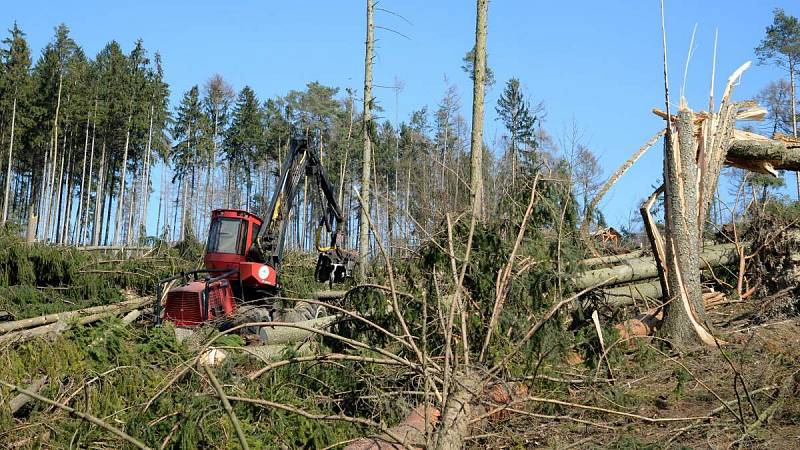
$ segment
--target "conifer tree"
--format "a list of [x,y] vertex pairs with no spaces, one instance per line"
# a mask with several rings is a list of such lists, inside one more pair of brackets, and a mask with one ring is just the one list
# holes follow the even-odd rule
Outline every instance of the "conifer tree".
[[[798,136],[797,127],[796,94],[796,76],[800,59],[800,21],[796,17],[786,14],[783,9],[775,8],[774,13],[773,23],[766,28],[766,36],[755,50],[761,64],[771,62],[788,71],[790,82],[790,96],[792,133],[795,138]],[[797,177],[797,194],[800,199],[800,173],[796,173]]]
[[533,144],[535,133],[534,125],[537,119],[530,111],[530,106],[524,98],[520,88],[520,81],[516,78],[511,78],[507,82],[504,90],[497,102],[496,111],[510,135],[508,139],[509,145],[508,152],[511,162],[511,170],[512,188],[515,187],[519,146]]
[[0,142],[8,144],[8,154],[4,179],[2,224],[7,221],[9,213],[10,191],[12,179],[12,167],[14,159],[14,145],[19,136],[23,135],[32,123],[30,115],[31,77],[31,60],[30,51],[24,33],[15,22],[9,31],[10,35],[2,41],[3,47],[0,51],[0,64],[2,68],[2,77],[0,77],[0,109],[3,120],[0,124],[0,130],[9,130],[0,137]]
[[257,157],[263,152],[265,146],[262,113],[257,97],[251,87],[245,86],[239,93],[232,115],[231,124],[225,135],[223,151],[229,168],[228,191],[239,193],[238,181],[243,179],[246,187],[244,204],[234,201],[231,205],[247,208],[251,207],[253,183],[253,167]]

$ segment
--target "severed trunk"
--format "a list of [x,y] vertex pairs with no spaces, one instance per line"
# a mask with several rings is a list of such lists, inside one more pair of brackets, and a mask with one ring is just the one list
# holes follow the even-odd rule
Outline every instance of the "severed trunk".
[[665,319],[662,331],[677,348],[685,348],[699,341],[708,345],[714,345],[713,337],[703,325],[707,320],[702,302],[699,263],[699,239],[700,227],[698,223],[699,202],[698,197],[698,167],[696,159],[697,149],[694,124],[695,114],[687,108],[681,108],[675,125],[678,133],[668,132],[665,141],[664,160],[666,239],[666,279],[670,300],[665,307]]
[[761,119],[764,111],[750,102],[735,103],[730,100],[733,85],[749,66],[749,62],[740,67],[730,76],[718,111],[696,114],[687,107],[683,98],[677,116],[673,118],[667,114],[667,131],[664,148],[665,212],[666,229],[665,238],[665,282],[669,298],[664,311],[665,320],[660,333],[679,349],[685,349],[699,343],[714,347],[716,340],[709,329],[702,298],[700,281],[699,256],[702,242],[701,235],[706,219],[706,213],[716,191],[718,179],[727,154],[734,142],[734,124],[737,119]]

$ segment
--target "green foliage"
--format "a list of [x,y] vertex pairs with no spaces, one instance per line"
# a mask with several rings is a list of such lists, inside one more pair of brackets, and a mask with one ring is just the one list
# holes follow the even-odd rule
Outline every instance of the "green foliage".
[[[518,260],[530,259],[537,262],[512,278],[488,357],[489,364],[506,354],[512,344],[519,341],[527,330],[524,324],[533,322],[568,289],[563,283],[568,274],[569,261],[579,254],[571,250],[575,245],[567,233],[560,246],[553,234],[529,224],[517,255]],[[406,320],[415,335],[421,335],[423,326],[423,295],[426,303],[428,345],[434,353],[441,350],[437,304],[441,301],[445,308],[452,301],[453,277],[446,233],[442,232],[434,236],[438,243],[430,242],[419,248],[419,258],[402,262],[397,269],[402,288],[416,294],[413,299],[402,298]],[[467,330],[470,342],[480,350],[493,309],[498,272],[506,265],[518,229],[501,222],[477,222],[472,238],[472,249],[464,277],[465,299],[470,305]],[[548,322],[523,349],[518,364],[513,364],[514,371],[529,372],[535,370],[539,358],[548,359],[560,356],[561,352],[571,346],[572,335],[562,328],[559,320],[555,319]],[[370,292],[355,302],[361,312],[385,311],[385,326],[396,328],[386,307],[388,301],[383,295]],[[465,255],[470,225],[469,218],[462,218],[453,225],[453,242],[455,256],[459,269]]]
[[[475,47],[473,46],[464,56],[462,59],[462,65],[461,67],[462,71],[468,75],[470,79],[474,81],[475,53]],[[486,60],[486,65],[484,75],[484,83],[485,87],[490,88],[495,84],[494,72],[488,63],[488,54]]]
[[684,395],[685,389],[687,383],[692,380],[691,375],[685,369],[681,368],[677,368],[673,371],[673,375],[676,380],[676,386],[674,392],[676,398],[680,398]]
[[202,245],[188,240],[175,249],[159,245],[148,258],[126,258],[121,255],[99,255],[69,247],[59,247],[41,244],[30,244],[23,242],[15,226],[7,226],[0,230],[0,309],[7,310],[18,318],[30,317],[84,307],[121,301],[120,289],[132,289],[143,295],[153,295],[157,281],[179,272],[192,269],[202,254]]
[[755,50],[761,64],[771,61],[778,65],[786,68],[792,70],[796,69],[795,65],[800,57],[800,22],[796,17],[786,14],[784,10],[777,7],[774,11],[773,23],[766,28],[766,36]]

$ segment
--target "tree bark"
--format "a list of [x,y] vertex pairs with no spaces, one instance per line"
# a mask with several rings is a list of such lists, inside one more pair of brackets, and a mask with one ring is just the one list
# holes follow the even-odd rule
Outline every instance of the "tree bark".
[[369,256],[369,229],[368,220],[370,212],[370,194],[369,187],[371,179],[370,173],[371,167],[371,140],[370,136],[372,97],[372,68],[374,37],[373,9],[374,5],[373,0],[367,0],[367,25],[366,36],[364,90],[363,107],[363,140],[364,144],[362,162],[361,195],[362,200],[359,227],[359,244],[360,262],[359,269],[362,277],[366,276],[366,268]]
[[[792,117],[792,130],[793,136],[796,140],[798,136],[797,129],[796,98],[796,84],[794,63],[794,59],[790,58],[789,68],[790,80],[791,109]],[[796,177],[796,186],[798,198],[800,200],[800,172],[795,171]]]
[[96,192],[94,213],[94,217],[92,245],[99,245],[100,235],[100,227],[102,219],[102,207],[104,203],[103,200],[104,196],[103,189],[105,181],[106,166],[105,153],[106,144],[104,138],[101,152],[101,156],[98,171],[98,178]]
[[121,225],[125,196],[127,169],[128,152],[130,140],[130,131],[133,112],[133,108],[131,104],[128,120],[128,124],[126,134],[121,171],[120,191],[118,199],[117,206],[113,239],[113,244],[118,244],[121,231]]
[[735,129],[733,142],[726,156],[726,164],[758,173],[776,175],[776,170],[785,170],[800,171],[800,141],[782,138],[772,139],[753,133]]
[[[651,256],[629,259],[611,267],[603,268],[586,271],[574,277],[572,284],[575,290],[585,289],[599,284],[611,278],[610,286],[658,277],[659,273],[656,263]],[[697,270],[735,264],[739,258],[734,244],[722,244],[715,246],[707,247],[700,253],[696,264]]]
[[667,283],[671,298],[665,307],[665,319],[662,331],[677,348],[686,348],[698,343],[714,346],[714,338],[703,325],[707,320],[702,302],[699,262],[699,236],[698,215],[700,208],[698,185],[697,143],[695,139],[694,112],[683,106],[674,125],[675,130],[668,131],[665,141],[664,171],[665,183],[666,255]]
[[488,0],[477,0],[476,4],[477,8],[475,38],[475,58],[473,66],[473,101],[471,147],[471,177],[472,213],[478,220],[483,219],[483,172],[482,168],[483,154],[484,85],[486,66],[486,47]]
[[15,129],[15,123],[17,99],[15,98],[13,102],[12,113],[11,132],[8,159],[4,192],[2,224],[6,223],[8,216],[9,188],[10,190],[12,160]]

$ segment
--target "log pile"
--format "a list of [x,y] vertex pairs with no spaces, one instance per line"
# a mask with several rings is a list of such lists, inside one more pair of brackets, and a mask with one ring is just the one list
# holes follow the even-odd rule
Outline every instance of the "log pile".
[[136,297],[129,293],[125,293],[127,300],[114,304],[97,306],[59,313],[8,322],[0,324],[0,344],[17,343],[24,342],[39,337],[57,335],[70,328],[75,324],[84,325],[92,323],[114,315],[128,314],[125,319],[126,323],[134,322],[139,316],[138,309],[143,308],[153,302],[150,298]]
[[[658,272],[656,263],[652,256],[641,256],[641,252],[635,252],[629,255],[616,255],[612,257],[591,258],[582,262],[583,266],[594,267],[579,274],[571,280],[576,291],[599,285],[610,279],[603,287],[594,292],[609,306],[614,307],[629,306],[641,301],[645,302],[658,300],[662,295],[662,289],[658,279]],[[738,253],[734,244],[719,244],[705,247],[700,256],[699,268],[703,270],[712,270],[719,267],[734,265],[738,262]],[[596,267],[601,263],[611,264],[607,267]]]

